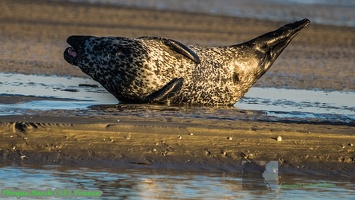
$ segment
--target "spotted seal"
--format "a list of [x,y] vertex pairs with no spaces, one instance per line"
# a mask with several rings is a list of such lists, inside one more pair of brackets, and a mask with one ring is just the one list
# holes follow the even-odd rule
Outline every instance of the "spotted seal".
[[260,36],[247,42],[234,45],[218,47],[203,47],[192,45],[185,45],[177,41],[167,38],[146,36],[133,39],[124,37],[69,36],[67,42],[70,46],[64,52],[64,57],[67,62],[78,67],[85,73],[98,82],[121,102],[128,103],[164,103],[168,102],[175,104],[231,105],[238,101],[269,68],[294,37],[306,26],[311,22],[307,18],[293,23],[287,24],[276,30]]

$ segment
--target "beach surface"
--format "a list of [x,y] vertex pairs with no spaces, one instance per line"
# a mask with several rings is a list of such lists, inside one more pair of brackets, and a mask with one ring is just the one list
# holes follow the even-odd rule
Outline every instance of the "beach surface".
[[[66,111],[40,111],[29,114],[0,116],[0,162],[4,164],[54,164],[74,166],[99,167],[153,168],[189,170],[224,171],[240,171],[241,160],[278,160],[282,172],[299,173],[349,178],[354,180],[355,174],[355,126],[354,122],[342,123],[302,121],[277,121],[257,120],[256,114],[238,110],[241,119],[208,119],[196,117],[178,117],[181,110],[195,112],[197,108],[160,107],[156,111],[174,109],[177,116],[166,116],[147,117],[143,114],[131,116],[130,112],[141,109],[133,106],[113,106],[99,107],[98,115],[93,108],[90,113]],[[66,38],[71,35],[119,36],[136,37],[147,35],[163,36],[177,40],[183,43],[210,46],[241,43],[278,28],[285,23],[233,17],[122,7],[57,2],[53,1],[20,1],[2,0],[0,4],[0,71],[8,73],[37,74],[88,77],[79,69],[66,63],[63,57],[63,51],[67,47]],[[349,91],[355,91],[355,40],[355,27],[344,27],[312,24],[300,33],[283,52],[269,71],[254,86],[265,87]],[[34,100],[36,97],[1,95],[0,103],[7,104]],[[207,111],[212,115],[215,110],[211,109]],[[149,112],[149,106],[141,112]],[[277,141],[278,136],[282,137],[282,141]]]

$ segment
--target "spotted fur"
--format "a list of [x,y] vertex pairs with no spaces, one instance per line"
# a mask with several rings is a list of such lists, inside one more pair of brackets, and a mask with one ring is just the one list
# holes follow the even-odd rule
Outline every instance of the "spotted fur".
[[203,47],[191,45],[187,46],[176,41],[165,38],[155,37],[142,37],[134,39],[121,37],[70,36],[67,41],[71,46],[65,50],[64,57],[69,63],[79,66],[82,71],[101,84],[121,102],[130,103],[164,103],[168,101],[173,104],[230,105],[238,101],[248,90],[270,67],[283,50],[300,30],[309,24],[309,19],[300,21],[286,25],[276,30],[241,44],[221,47]]

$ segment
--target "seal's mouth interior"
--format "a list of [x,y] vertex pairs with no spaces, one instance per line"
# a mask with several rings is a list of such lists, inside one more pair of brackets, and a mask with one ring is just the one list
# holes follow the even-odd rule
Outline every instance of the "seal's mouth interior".
[[73,49],[75,48],[69,47],[66,49],[67,54],[74,58],[78,57],[77,56],[77,52]]
[[70,46],[66,48],[64,52],[64,56],[65,60],[71,64],[75,65],[79,54],[78,53],[73,47]]

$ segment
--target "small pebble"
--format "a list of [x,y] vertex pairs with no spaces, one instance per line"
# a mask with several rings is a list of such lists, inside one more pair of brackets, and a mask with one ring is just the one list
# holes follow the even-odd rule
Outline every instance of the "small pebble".
[[279,142],[282,141],[282,137],[280,136],[278,136],[276,140]]
[[193,134],[194,133],[190,133],[188,134],[192,136]]
[[182,136],[180,135],[177,137],[180,139],[182,139]]
[[354,147],[353,143],[349,143],[348,145],[352,147],[353,145]]

